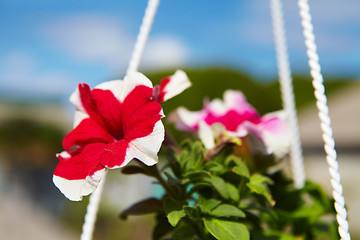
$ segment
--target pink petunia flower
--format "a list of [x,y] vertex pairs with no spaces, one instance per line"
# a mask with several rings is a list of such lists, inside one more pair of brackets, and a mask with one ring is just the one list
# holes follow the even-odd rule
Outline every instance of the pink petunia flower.
[[210,102],[205,102],[204,110],[196,111],[190,111],[182,107],[177,110],[174,117],[178,129],[198,133],[200,138],[206,147],[211,150],[215,145],[215,139],[220,133],[225,131],[231,136],[237,137],[241,138],[251,134],[261,140],[265,146],[268,153],[273,153],[279,157],[281,157],[289,152],[290,144],[290,134],[285,118],[285,113],[280,111],[268,114],[260,117],[257,111],[247,102],[245,97],[240,91],[228,90],[224,94],[224,100],[216,99]]
[[69,99],[76,108],[74,123],[74,129],[67,134],[63,141],[64,152],[57,154],[59,162],[54,172],[53,182],[66,197],[74,201],[78,201],[95,190],[106,170],[123,167],[135,158],[150,166],[158,163],[157,154],[164,139],[164,127],[160,119],[164,116],[160,103],[180,93],[188,87],[190,83],[185,73],[178,70],[174,75],[163,80],[159,87],[153,88],[151,81],[142,74],[137,72],[130,74],[123,79],[105,82],[91,90],[87,84],[79,84],[77,89]]

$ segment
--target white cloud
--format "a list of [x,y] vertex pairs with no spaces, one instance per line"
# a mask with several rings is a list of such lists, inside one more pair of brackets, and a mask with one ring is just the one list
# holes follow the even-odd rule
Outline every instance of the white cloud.
[[[97,62],[106,65],[113,72],[117,72],[123,70],[127,67],[135,44],[136,36],[131,36],[119,22],[119,20],[100,15],[76,15],[49,25],[46,28],[46,32],[53,43],[73,56],[81,60],[89,62]],[[172,36],[160,36],[156,37],[150,36],[149,41],[145,48],[144,57],[142,63],[148,68],[175,66],[183,63],[186,59],[188,52],[186,46],[178,39]]]
[[120,24],[111,18],[99,15],[76,15],[54,23],[48,24],[46,28],[46,32],[55,45],[68,52],[75,57],[85,61],[98,62],[104,64],[114,70],[124,68],[127,64],[133,45],[133,40]]
[[[310,12],[312,16],[312,22],[314,26],[314,33],[316,37],[316,42],[323,51],[330,52],[335,52],[350,51],[358,44],[358,37],[354,37],[358,31],[356,31],[360,22],[360,16],[359,11],[360,5],[360,1],[356,0],[349,0],[345,2],[333,0],[319,0],[317,1],[310,1]],[[271,46],[273,43],[273,38],[269,4],[262,1],[251,1],[246,5],[249,18],[240,27],[241,31],[240,33],[242,38],[246,38],[251,43],[256,43],[262,46]],[[295,48],[297,50],[304,51],[304,38],[302,34],[301,20],[299,14],[299,9],[296,1],[283,1],[283,12],[285,25],[285,29],[290,49]]]
[[186,61],[188,57],[188,50],[183,42],[177,38],[170,36],[158,36],[150,40],[148,45],[146,48],[144,53],[143,64],[145,68],[161,68],[182,66]]
[[63,96],[74,90],[75,82],[71,77],[64,73],[51,71],[43,72],[38,72],[35,60],[28,54],[21,52],[14,52],[0,59],[1,68],[0,69],[0,88],[4,91],[16,94],[23,94],[29,96],[31,95],[40,97],[43,96]]
[[[81,15],[57,22],[48,24],[45,29],[46,36],[50,39],[52,44],[65,54],[61,54],[66,58],[72,58],[79,59],[85,62],[102,64],[109,69],[108,75],[113,75],[121,71],[125,70],[129,62],[131,53],[135,43],[135,38],[126,32],[115,20],[99,16],[85,15]],[[45,96],[66,96],[74,90],[77,82],[81,79],[83,68],[78,71],[70,70],[75,72],[66,72],[62,69],[57,70],[53,67],[49,69],[42,59],[38,56],[16,50],[7,54],[0,59],[0,87],[3,94],[4,91],[19,94]],[[145,50],[143,64],[147,69],[152,68],[175,66],[183,64],[187,57],[188,53],[186,46],[177,38],[170,36],[156,36],[150,38]]]

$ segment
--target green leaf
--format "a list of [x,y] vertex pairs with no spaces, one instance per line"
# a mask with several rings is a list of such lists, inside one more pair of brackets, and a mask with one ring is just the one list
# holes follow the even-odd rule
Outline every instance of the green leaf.
[[216,219],[204,219],[204,224],[206,228],[216,239],[221,240],[233,240],[237,239],[242,240],[246,240],[250,239],[249,232],[245,225],[241,223]]
[[152,213],[159,212],[163,211],[163,206],[160,200],[153,198],[149,198],[134,204],[125,210],[120,213],[119,217],[123,219],[126,219],[128,215],[142,215]]
[[265,183],[269,184],[273,184],[273,181],[269,178],[260,174],[253,174],[250,179],[250,182],[254,184]]
[[232,171],[236,174],[243,177],[248,178],[250,177],[250,172],[245,163],[241,161],[238,161],[238,165],[232,168]]
[[196,232],[195,234],[194,229],[192,225],[185,222],[181,221],[176,227],[173,232],[171,240],[184,240],[182,239],[191,240],[197,240],[199,239],[195,237]]
[[226,182],[226,187],[230,197],[233,201],[238,202],[240,199],[240,194],[238,189],[232,184],[228,182]]
[[173,229],[174,228],[170,225],[166,216],[164,213],[158,213],[156,217],[156,224],[153,230],[152,237],[153,240],[158,240],[160,239]]
[[207,171],[200,170],[198,171],[190,172],[185,174],[184,177],[184,178],[188,178],[192,181],[198,181],[204,178],[210,178],[211,176],[211,174]]
[[228,204],[221,204],[213,210],[211,212],[212,215],[219,217],[238,217],[242,218],[246,217],[245,213],[238,208],[232,205]]
[[203,154],[202,149],[203,151],[203,146],[201,142],[199,141],[194,142],[194,143],[189,140],[185,140],[184,143],[181,148],[182,149],[179,160],[182,167],[182,171],[186,173],[187,172],[196,170],[202,165],[203,159]]
[[172,226],[176,226],[181,219],[183,217],[186,215],[184,210],[183,209],[183,204],[176,202],[175,202],[169,198],[165,198],[163,201],[164,205],[164,209],[167,216],[169,222]]
[[305,218],[312,222],[315,222],[324,212],[324,207],[320,202],[316,201],[313,204],[309,205],[302,206],[302,207],[295,211],[292,215],[295,218]]
[[225,172],[225,169],[223,165],[217,162],[213,161],[206,163],[204,167],[206,169],[212,173],[212,174],[216,175],[220,175]]
[[179,178],[181,177],[181,167],[179,161],[177,159],[175,154],[176,154],[173,148],[167,148],[166,151],[166,158],[168,161],[171,168],[175,175],[176,176]]
[[[300,237],[298,237],[291,235],[290,234],[275,230],[265,231],[265,236],[270,237],[271,239],[275,238],[281,240],[295,240],[300,239],[298,238]],[[300,238],[301,239],[303,239],[304,238]]]
[[174,210],[167,214],[167,217],[170,224],[174,227],[176,226],[183,216],[184,217],[186,215],[184,210]]
[[226,166],[231,166],[229,165],[233,166],[234,164],[237,165],[238,165],[239,162],[241,162],[241,160],[238,156],[231,154],[229,155],[228,153],[226,160],[225,158],[225,162],[224,162]]
[[211,188],[212,186],[210,182],[198,182],[194,184],[191,188],[188,194],[190,196],[191,196],[195,193],[198,193],[201,189],[206,188]]
[[202,165],[203,161],[203,146],[201,142],[199,141],[195,141],[192,147],[192,151],[191,155],[192,159],[193,160],[189,161],[188,167],[190,167],[187,169],[195,170],[199,168]]
[[267,187],[266,183],[271,184],[273,183],[272,180],[266,177],[259,174],[255,174],[250,177],[250,181],[247,184],[248,187],[251,191],[263,196],[271,205],[274,205],[275,203],[268,188]]
[[202,212],[209,213],[220,204],[221,204],[221,201],[217,199],[206,199],[202,197],[200,195],[197,203],[200,208]]
[[212,177],[212,178],[208,180],[219,194],[224,198],[227,199],[229,199],[230,195],[227,189],[226,183],[222,178],[215,176]]
[[188,206],[184,206],[183,209],[185,212],[185,213],[188,217],[197,219],[200,218],[201,214],[201,210],[199,206],[192,207]]
[[310,181],[306,181],[305,185],[301,190],[302,192],[310,194],[313,198],[321,202],[322,205],[331,212],[333,211],[333,206],[332,202],[329,197],[325,190],[320,185]]
[[173,176],[169,173],[168,172],[164,172],[164,174],[167,178],[167,182],[170,186],[174,186],[180,183],[180,180],[177,178]]

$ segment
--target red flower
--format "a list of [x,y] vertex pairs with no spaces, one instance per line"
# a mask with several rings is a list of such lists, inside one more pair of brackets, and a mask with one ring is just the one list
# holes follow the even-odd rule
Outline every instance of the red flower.
[[[77,201],[82,199],[82,197],[91,193],[95,190],[103,175],[106,168],[110,169],[123,167],[135,158],[150,166],[157,163],[157,154],[164,139],[164,128],[160,118],[164,117],[160,102],[178,94],[190,85],[185,73],[179,72],[161,83],[157,96],[150,80],[140,73],[132,73],[123,80],[117,80],[102,83],[91,90],[87,84],[79,84],[75,93],[71,96],[70,100],[75,106],[77,110],[75,114],[74,129],[66,135],[63,141],[64,152],[57,155],[59,163],[54,172],[53,182],[68,199]],[[167,86],[178,85],[176,82],[183,82],[187,83],[181,91],[177,88],[175,93]]]

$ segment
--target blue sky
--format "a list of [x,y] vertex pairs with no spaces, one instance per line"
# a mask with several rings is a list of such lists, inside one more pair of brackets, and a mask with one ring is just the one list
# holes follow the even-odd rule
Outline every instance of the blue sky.
[[[126,69],[147,2],[146,0],[79,0],[75,1],[65,0],[0,0],[0,94],[5,95],[48,97],[53,96],[68,97],[79,82],[86,82],[93,86],[103,81],[122,77]],[[261,80],[276,77],[276,60],[273,39],[269,5],[269,1],[259,0],[196,1],[190,0],[162,0],[155,21],[141,66],[140,70],[144,70],[168,67],[219,65],[233,67],[244,70]],[[312,0],[311,10],[323,75],[349,75],[360,78],[360,0]],[[285,0],[284,5],[284,14],[292,72],[308,71],[307,61],[296,0]]]

